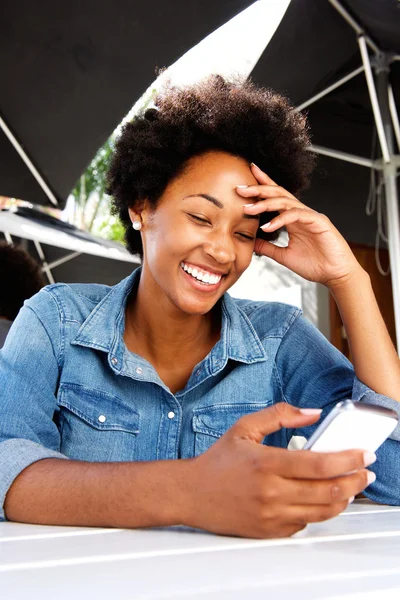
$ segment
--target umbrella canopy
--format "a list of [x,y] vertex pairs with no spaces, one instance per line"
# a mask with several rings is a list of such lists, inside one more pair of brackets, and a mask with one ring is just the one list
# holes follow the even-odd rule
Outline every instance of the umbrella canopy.
[[4,239],[11,243],[21,244],[34,258],[40,262],[49,283],[59,282],[74,283],[101,283],[109,285],[114,285],[127,276],[140,264],[140,260],[129,253],[121,244],[99,238],[37,210],[23,207],[19,207],[16,211],[6,210],[0,211],[0,240]]
[[29,0],[17,0],[3,4],[1,13],[0,62],[1,97],[0,102],[0,195],[21,198],[37,204],[64,207],[68,195],[78,178],[99,148],[154,79],[156,68],[168,66],[204,37],[251,4],[251,0],[171,0],[167,1],[127,0],[102,1],[94,0],[71,0],[65,3],[43,0],[38,4]]
[[301,0],[292,0],[285,15],[251,75],[255,82],[275,89],[288,96],[298,109],[307,111],[313,137],[313,147],[319,154],[318,166],[310,189],[305,194],[303,200],[313,208],[327,214],[349,241],[373,245],[376,240],[376,222],[366,216],[366,207],[371,187],[371,171],[384,184],[396,324],[397,341],[400,348],[400,233],[397,174],[399,166],[400,129],[396,104],[400,98],[400,3],[396,0]]

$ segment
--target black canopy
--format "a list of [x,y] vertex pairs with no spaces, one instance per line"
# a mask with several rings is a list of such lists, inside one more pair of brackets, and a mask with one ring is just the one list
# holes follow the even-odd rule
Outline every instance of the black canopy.
[[[251,75],[255,82],[272,88],[288,96],[295,105],[299,106],[362,65],[356,32],[328,0],[292,0],[278,28],[254,69]],[[344,84],[305,108],[310,122],[314,145],[337,150],[370,159],[372,155],[376,158],[381,156],[378,139],[373,149],[375,125],[370,98],[364,72],[360,70],[359,74]],[[316,209],[327,213],[349,241],[375,245],[376,218],[367,218],[365,210],[370,186],[370,170],[366,167],[320,155],[311,188],[304,197],[304,201]],[[396,0],[348,0],[341,3],[383,51],[400,55],[400,3]],[[400,62],[395,61],[390,64],[390,78],[398,106],[400,99]],[[372,59],[376,60],[374,51],[369,49]]]
[[[0,116],[16,138],[49,188],[60,208],[64,207],[67,196],[93,156],[136,101],[156,77],[155,68],[168,66],[203,38],[252,3],[248,0],[169,0],[165,2],[157,0],[71,0],[67,2],[15,0],[3,3],[0,16],[0,79],[1,83]],[[0,194],[24,199],[34,203],[48,205],[52,203],[0,128]]]
[[260,84],[271,87],[289,96],[298,109],[307,111],[313,136],[313,145],[319,153],[318,167],[310,190],[303,196],[306,203],[329,216],[349,241],[375,245],[377,222],[365,215],[372,179],[385,191],[382,204],[386,210],[397,340],[400,352],[400,233],[399,204],[400,130],[398,108],[400,101],[400,3],[396,0],[292,0],[279,26],[252,73],[253,79]]

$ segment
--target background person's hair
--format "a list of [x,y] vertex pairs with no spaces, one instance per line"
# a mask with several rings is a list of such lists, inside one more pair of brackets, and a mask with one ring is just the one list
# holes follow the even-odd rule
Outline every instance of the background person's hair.
[[0,316],[6,318],[11,321],[15,319],[25,300],[37,293],[46,283],[39,264],[26,252],[21,248],[10,245],[6,242],[0,242]]
[[[308,125],[305,117],[294,109],[287,99],[272,90],[257,87],[249,81],[237,78],[227,80],[215,74],[196,84],[180,88],[167,83],[155,101],[156,107],[145,110],[124,126],[117,142],[109,170],[107,192],[113,196],[113,213],[118,215],[126,229],[125,238],[128,250],[134,254],[143,254],[140,232],[132,230],[128,207],[140,209],[145,199],[154,209],[169,182],[183,171],[189,159],[212,150],[221,150],[256,164],[280,185],[296,196],[307,187],[315,162],[315,155],[307,149],[310,145]],[[258,237],[269,240],[277,239],[279,232],[263,232],[259,230]],[[278,213],[270,213],[261,215],[260,225],[270,220]]]

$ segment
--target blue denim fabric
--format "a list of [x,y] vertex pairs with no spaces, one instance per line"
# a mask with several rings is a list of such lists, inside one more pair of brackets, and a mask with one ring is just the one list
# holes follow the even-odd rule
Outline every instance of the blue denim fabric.
[[[125,305],[129,294],[139,281],[139,268],[132,275],[113,287],[94,284],[50,285],[26,302],[12,326],[0,355],[0,488],[1,507],[11,483],[22,470],[37,460],[51,457],[89,461],[143,461],[194,457],[203,453],[241,416],[283,401],[299,407],[322,407],[324,416],[339,401],[347,398],[389,406],[399,412],[400,404],[369,389],[357,379],[350,363],[303,317],[299,309],[284,304],[236,300],[225,294],[221,300],[222,318],[221,338],[211,351],[194,369],[185,387],[174,395],[162,381],[151,364],[126,348],[123,338]],[[400,505],[400,427],[378,452],[378,460],[373,467],[377,474],[377,480],[365,493],[376,501]],[[266,437],[263,443],[286,448],[293,434],[309,437],[316,426],[295,430],[283,429]],[[6,518],[1,510],[0,519]]]

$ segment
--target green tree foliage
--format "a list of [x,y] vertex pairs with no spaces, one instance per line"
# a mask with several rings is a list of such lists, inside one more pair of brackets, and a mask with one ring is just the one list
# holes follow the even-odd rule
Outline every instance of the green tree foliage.
[[[106,175],[113,150],[113,136],[111,136],[99,150],[85,171],[81,176],[71,193],[74,197],[80,213],[80,221],[79,225],[83,228],[91,231],[100,207],[105,197]],[[93,207],[93,203],[89,203],[91,195],[97,192],[97,200]]]
[[[111,215],[108,201],[109,197],[105,194],[106,176],[114,146],[114,141],[118,131],[118,127],[111,136],[99,150],[85,171],[81,176],[71,193],[75,200],[75,208],[74,223],[81,228],[90,231],[105,238],[116,241],[123,242],[124,238],[124,229],[118,218]],[[161,79],[152,84],[132,108],[126,119],[132,118],[140,110],[144,110],[153,102],[158,88],[161,83]]]

